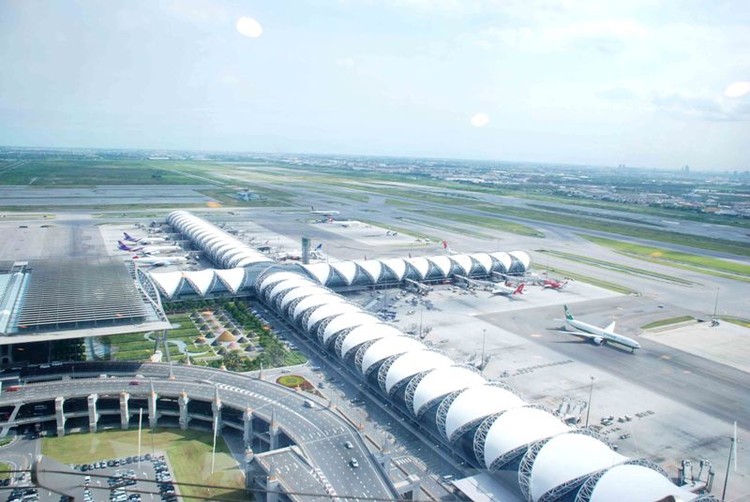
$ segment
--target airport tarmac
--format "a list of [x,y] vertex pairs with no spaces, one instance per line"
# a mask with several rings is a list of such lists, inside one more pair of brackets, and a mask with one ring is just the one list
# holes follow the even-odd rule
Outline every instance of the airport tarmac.
[[[695,465],[702,459],[710,460],[722,480],[732,422],[750,416],[750,387],[743,384],[748,375],[736,369],[653,342],[633,333],[633,326],[652,318],[658,309],[642,298],[619,295],[590,285],[577,283],[570,291],[558,292],[536,286],[528,286],[522,300],[511,300],[481,291],[468,292],[455,286],[437,286],[424,298],[412,294],[381,291],[377,293],[397,313],[395,325],[405,331],[421,326],[425,342],[446,353],[458,362],[478,366],[484,352],[487,363],[483,373],[487,378],[500,380],[514,388],[530,403],[543,405],[556,411],[566,399],[578,413],[579,425],[584,426],[587,414],[591,424],[624,455],[656,461],[675,477],[682,459],[690,459]],[[598,346],[555,330],[562,327],[562,303],[569,303],[576,317],[603,326],[615,318],[622,320],[622,330],[643,344],[643,349],[635,353],[612,346]],[[750,477],[746,468],[730,477],[731,493],[750,493]],[[750,440],[747,424],[740,423],[740,441]],[[372,302],[373,294],[359,294],[358,300],[363,306]],[[590,410],[575,404],[589,401],[589,391],[592,395]],[[614,416],[613,424],[602,426],[602,418]],[[627,313],[640,310],[639,317]],[[740,442],[740,456],[746,451]]]
[[[590,423],[600,425],[602,417],[632,417],[626,421],[602,428],[602,432],[623,454],[656,460],[674,477],[680,459],[710,459],[717,473],[714,494],[724,477],[732,420],[740,421],[740,469],[729,477],[729,491],[734,501],[750,494],[750,477],[746,463],[750,401],[747,368],[741,365],[750,353],[748,345],[736,341],[750,338],[740,333],[725,340],[722,330],[714,342],[704,346],[700,328],[642,336],[639,328],[652,321],[683,315],[704,316],[713,309],[716,288],[721,288],[719,315],[747,315],[746,284],[628,258],[592,244],[556,226],[533,225],[546,233],[546,240],[497,232],[493,241],[458,232],[458,222],[439,232],[397,219],[409,211],[384,204],[366,211],[348,203],[341,215],[383,222],[379,227],[358,228],[318,223],[310,215],[274,209],[224,209],[210,212],[212,220],[238,230],[238,238],[254,246],[269,240],[276,252],[300,250],[300,236],[310,236],[314,248],[320,241],[330,261],[407,255],[422,256],[445,254],[439,242],[405,244],[412,237],[399,232],[398,239],[383,236],[391,224],[447,239],[452,249],[460,252],[529,250],[535,259],[535,271],[540,272],[548,265],[631,287],[640,295],[625,296],[578,281],[564,293],[530,286],[522,300],[514,301],[477,290],[476,295],[441,286],[427,296],[434,308],[410,305],[405,294],[396,305],[400,327],[407,330],[417,323],[430,330],[425,340],[463,363],[478,363],[483,348],[488,359],[485,376],[500,379],[517,389],[527,401],[555,408],[567,397],[574,403],[591,397]],[[121,229],[107,224],[108,218],[93,220],[89,216],[59,213],[47,223],[35,215],[27,221],[0,221],[0,231],[7,229],[11,238],[0,242],[0,255],[4,260],[111,252]],[[554,330],[561,326],[562,304],[569,303],[576,317],[600,326],[617,319],[617,331],[637,338],[644,348],[633,355],[613,347],[598,347]],[[686,285],[596,267],[534,252],[541,248],[557,249],[661,272],[687,280]]]

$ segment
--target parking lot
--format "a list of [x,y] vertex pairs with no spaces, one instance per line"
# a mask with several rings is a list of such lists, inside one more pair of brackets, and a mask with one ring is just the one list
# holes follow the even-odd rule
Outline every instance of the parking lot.
[[[173,484],[171,470],[165,457],[160,454],[146,454],[139,456],[131,456],[113,459],[101,460],[92,463],[71,466],[79,474],[81,490],[80,495],[74,494],[77,500],[88,502],[108,501],[112,502],[139,502],[143,500],[160,500],[164,502],[177,502],[179,495],[178,489]],[[65,501],[70,499],[43,488],[31,487],[29,476],[25,476],[16,481],[4,500],[9,502],[56,501]]]

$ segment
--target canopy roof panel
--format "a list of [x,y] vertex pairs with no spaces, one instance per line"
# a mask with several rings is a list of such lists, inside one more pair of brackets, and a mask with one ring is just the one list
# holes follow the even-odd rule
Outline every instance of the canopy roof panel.
[[183,280],[183,276],[181,271],[174,271],[170,272],[155,273],[151,272],[149,275],[154,282],[158,285],[160,290],[169,298],[172,298]]
[[393,355],[402,354],[408,351],[426,350],[426,346],[420,341],[414,338],[401,334],[400,336],[378,341],[368,348],[363,356],[362,363],[362,370],[363,374],[367,373],[370,367],[380,362]]
[[530,257],[526,252],[522,251],[513,251],[508,254],[517,259],[523,266],[524,270],[527,270],[531,261]]
[[184,272],[184,277],[201,296],[205,296],[214,280],[215,276],[214,270],[206,269],[207,270],[193,271],[188,271]]
[[452,255],[449,259],[459,267],[459,273],[462,275],[467,275],[471,272],[473,265],[471,258],[467,255]]
[[351,350],[366,342],[383,338],[391,338],[400,335],[400,331],[384,323],[379,324],[371,324],[360,326],[355,328],[346,335],[342,343],[339,356],[343,358],[347,357]]
[[307,271],[309,275],[322,285],[326,284],[331,274],[331,266],[326,263],[318,263],[316,264],[308,264],[302,265],[302,268]]
[[245,280],[245,268],[234,268],[230,269],[215,270],[218,277],[232,293],[237,293]]
[[469,388],[462,392],[451,404],[446,417],[444,434],[453,442],[453,434],[463,426],[499,412],[514,408],[525,406],[525,402],[515,394],[501,387],[489,385]]
[[428,260],[436,267],[441,271],[443,277],[447,277],[450,273],[452,268],[452,263],[451,259],[447,256],[437,256],[433,257],[429,257]]
[[405,353],[398,357],[389,368],[386,377],[385,389],[389,394],[396,384],[421,372],[441,367],[452,366],[454,363],[450,358],[440,353],[428,349],[424,350],[416,350]]
[[262,275],[260,282],[256,284],[256,290],[261,294],[265,294],[266,289],[271,285],[275,283],[293,278],[297,278],[301,277],[299,274],[290,272],[276,272],[263,277]]
[[361,311],[359,312],[349,313],[336,317],[327,325],[323,334],[323,342],[327,343],[332,336],[343,330],[348,329],[367,324],[378,324],[383,322],[379,318]]
[[390,258],[392,259],[381,260],[381,263],[392,272],[395,276],[398,281],[403,280],[406,270],[406,264],[404,259],[398,258]]
[[380,277],[382,269],[382,263],[377,260],[356,260],[355,263],[370,277],[373,282],[377,281]]
[[492,270],[492,259],[489,254],[485,253],[476,253],[469,256],[474,260],[481,266],[485,273],[485,274],[489,274]]
[[[505,252],[496,252],[489,255],[496,260],[501,266],[499,267],[503,273],[507,272],[510,268],[512,263],[511,258],[509,254]],[[497,266],[492,268],[498,268]]]
[[[531,469],[530,480],[530,493],[533,500],[537,501],[546,493],[560,485],[590,473],[613,466],[628,459],[617,453],[604,443],[588,435],[576,433],[568,433],[555,436],[545,443],[537,453]],[[620,496],[617,500],[624,500]]]
[[420,279],[424,279],[428,275],[430,263],[426,258],[422,257],[418,257],[414,258],[407,258],[405,261],[411,265],[415,269],[418,274]]
[[476,372],[466,368],[458,366],[451,366],[435,369],[429,373],[421,380],[417,386],[414,394],[412,411],[415,415],[419,415],[428,404],[433,401],[454,391],[464,389],[475,386],[483,385],[486,381],[481,375]]
[[511,409],[502,413],[493,423],[486,436],[484,449],[485,463],[488,467],[498,458],[521,446],[527,445],[532,442],[571,430],[570,428],[549,412],[540,409],[529,407]]
[[344,279],[347,285],[351,285],[355,278],[356,277],[357,267],[355,263],[351,261],[346,261],[335,263],[331,265]]
[[591,502],[608,502],[613,500],[646,501],[664,500],[668,495],[674,496],[677,500],[688,501],[696,499],[697,495],[675,485],[660,473],[645,466],[628,464],[623,464],[612,467],[603,474],[596,483],[589,500]]
[[305,328],[307,332],[319,322],[327,318],[338,315],[359,312],[362,310],[359,306],[343,301],[329,301],[330,302],[324,304],[314,310],[307,320]]

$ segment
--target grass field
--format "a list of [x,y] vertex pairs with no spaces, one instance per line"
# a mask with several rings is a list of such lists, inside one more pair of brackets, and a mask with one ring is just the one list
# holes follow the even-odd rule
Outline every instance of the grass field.
[[646,330],[650,329],[666,326],[677,324],[693,320],[694,317],[687,315],[682,316],[660,320],[649,323],[640,328]]
[[0,462],[0,480],[3,480],[11,477],[13,472],[9,472],[12,470],[13,466],[10,464],[2,462]]
[[[244,477],[223,440],[217,441],[217,451],[214,473],[210,473],[211,461],[212,433],[172,429],[157,429],[154,434],[150,434],[150,429],[143,429],[141,453],[165,452],[172,467],[175,483],[191,483],[226,487],[221,489],[215,489],[183,486],[179,488],[184,500],[188,501],[195,496],[210,497],[215,500],[239,501],[249,499],[244,490]],[[84,433],[43,439],[42,453],[65,464],[77,464],[122,457],[137,454],[138,430],[112,430],[94,434]]]
[[482,228],[516,234],[518,235],[543,238],[544,234],[528,226],[503,220],[499,218],[487,216],[488,217],[467,214],[437,211],[427,211],[421,210],[416,212],[421,213],[451,221],[467,224]]
[[659,263],[670,266],[743,281],[750,282],[750,266],[743,264],[706,256],[686,253],[621,241],[585,235],[580,235],[585,239],[623,254],[654,263]]
[[540,252],[577,262],[586,263],[600,268],[617,271],[643,277],[655,279],[678,284],[689,285],[695,284],[693,282],[677,277],[650,271],[604,260],[596,259],[585,256],[564,252],[553,250],[540,250]]
[[638,292],[624,286],[599,279],[554,267],[549,267],[549,272],[574,280],[583,282],[619,293],[626,294],[634,294]]
[[106,185],[169,185],[196,184],[197,180],[172,171],[170,163],[155,166],[151,163],[137,161],[99,160],[51,160],[35,159],[18,167],[5,171],[0,179],[0,184],[9,185],[27,185],[31,183],[35,186],[53,186],[60,187]]

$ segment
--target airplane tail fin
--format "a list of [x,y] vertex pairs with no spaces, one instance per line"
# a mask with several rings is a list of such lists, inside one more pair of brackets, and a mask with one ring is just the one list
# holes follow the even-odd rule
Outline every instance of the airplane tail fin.
[[513,293],[514,294],[523,294],[524,286],[525,288],[525,283],[521,282]]
[[565,318],[570,321],[574,320],[574,318],[567,305],[564,306]]
[[127,240],[133,242],[137,242],[137,239],[136,239],[131,236],[126,232],[123,232],[123,233],[125,240]]

